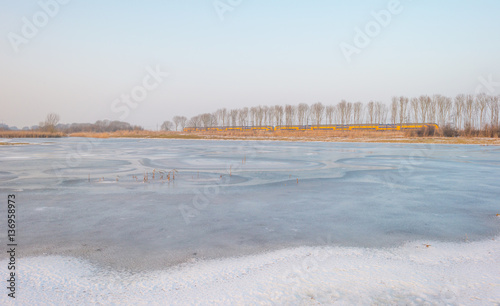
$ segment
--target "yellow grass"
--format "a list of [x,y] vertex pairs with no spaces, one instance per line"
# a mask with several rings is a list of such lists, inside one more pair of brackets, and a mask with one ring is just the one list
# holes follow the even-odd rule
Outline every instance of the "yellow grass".
[[16,131],[4,130],[0,130],[0,138],[57,138],[66,136],[64,133],[60,132],[55,132],[33,131]]
[[25,145],[30,143],[23,143],[15,142],[17,143],[11,142],[0,142],[0,146],[3,145],[7,146],[14,145]]
[[423,137],[411,136],[402,131],[382,131],[360,130],[352,131],[277,131],[273,132],[257,131],[239,131],[217,132],[192,132],[191,134],[199,135],[209,139],[246,140],[261,140],[296,141],[312,141],[335,142],[363,142],[386,143],[424,143],[447,144],[472,144],[495,145],[500,145],[500,138],[476,137],[451,137],[431,136]]
[[156,138],[179,139],[202,139],[225,140],[264,140],[287,141],[297,141],[350,142],[398,143],[424,143],[447,144],[471,144],[494,145],[500,145],[500,138],[474,137],[448,137],[432,136],[422,137],[412,136],[407,133],[400,131],[378,131],[364,130],[342,131],[315,131],[277,131],[273,132],[261,131],[238,131],[216,132],[196,131],[198,132],[168,132],[146,131],[120,131],[109,133],[73,133],[68,136],[75,137],[116,138]]
[[68,135],[71,137],[82,137],[105,138],[163,138],[186,139],[200,139],[205,138],[196,134],[176,132],[154,131],[117,131],[115,132],[105,132],[101,133],[91,132],[86,132],[72,133]]

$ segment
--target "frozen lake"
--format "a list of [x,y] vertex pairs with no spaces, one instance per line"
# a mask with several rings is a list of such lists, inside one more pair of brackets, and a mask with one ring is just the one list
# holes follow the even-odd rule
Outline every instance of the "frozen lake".
[[[19,208],[17,214],[18,238],[23,257],[31,257],[33,270],[40,258],[76,258],[97,267],[134,273],[150,273],[180,264],[191,265],[213,259],[241,256],[253,256],[274,251],[302,248],[329,247],[344,252],[338,257],[347,256],[344,250],[364,250],[370,254],[390,249],[411,254],[408,243],[442,245],[452,244],[450,248],[493,240],[499,235],[500,221],[496,214],[500,212],[500,147],[409,144],[262,142],[142,139],[71,139],[30,140],[30,145],[0,146],[0,189],[5,199],[9,193],[15,193]],[[495,243],[482,248],[497,251],[499,247]],[[7,213],[2,205],[2,215]],[[498,262],[498,253],[493,254]]]

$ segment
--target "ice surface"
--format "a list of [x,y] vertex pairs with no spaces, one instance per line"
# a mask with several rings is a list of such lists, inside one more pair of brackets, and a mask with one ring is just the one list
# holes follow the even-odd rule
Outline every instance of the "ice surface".
[[[217,141],[149,139],[72,139],[30,140],[30,145],[0,146],[0,194],[15,193],[19,204],[18,219],[20,248],[30,271],[42,279],[42,263],[59,262],[70,270],[87,271],[106,269],[131,273],[159,273],[169,278],[175,265],[201,261],[199,268],[223,262],[222,258],[257,256],[264,258],[297,258],[320,247],[327,247],[348,262],[352,249],[365,255],[355,260],[349,271],[356,270],[356,263],[370,266],[365,276],[370,279],[379,264],[382,270],[397,267],[396,261],[384,262],[383,257],[394,252],[408,252],[401,265],[408,268],[423,252],[408,246],[428,244],[443,246],[441,251],[449,255],[466,249],[474,258],[487,256],[486,251],[498,262],[498,244],[492,244],[474,251],[468,242],[485,243],[499,234],[500,220],[496,215],[500,210],[500,147],[412,144],[384,144]],[[402,277],[397,279],[394,291],[384,293],[418,299],[419,288],[405,292]],[[413,281],[427,294],[424,300],[440,293],[425,284],[424,276],[419,274]],[[435,281],[446,273],[444,268],[429,268],[430,279]],[[311,273],[312,283],[321,283],[327,275]],[[374,290],[380,285],[373,284],[364,289],[367,297],[378,298],[367,291]],[[333,260],[328,265],[331,273],[342,271]],[[176,168],[175,180],[166,180],[166,173]],[[266,283],[271,269],[259,276]],[[426,247],[428,261],[437,260]],[[337,294],[348,294],[345,283]],[[245,266],[245,259],[232,259],[240,262],[236,266]],[[143,290],[132,285],[122,290]],[[296,298],[308,295],[297,291]],[[0,213],[5,214],[5,206],[1,206]],[[105,279],[97,278],[97,282],[106,283]],[[205,277],[202,270],[198,277]]]

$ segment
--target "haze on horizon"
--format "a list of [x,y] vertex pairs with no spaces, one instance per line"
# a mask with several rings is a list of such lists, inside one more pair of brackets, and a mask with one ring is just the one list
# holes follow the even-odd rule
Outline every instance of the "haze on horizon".
[[[500,41],[497,37],[500,26],[500,2],[491,0],[481,1],[413,1],[409,0],[361,1],[250,1],[240,0],[119,2],[45,0],[26,2],[0,0],[0,106],[0,122],[20,128],[37,124],[50,112],[59,113],[62,123],[91,122],[103,119],[122,120],[149,128],[153,128],[176,115],[191,116],[225,107],[232,108],[261,105],[316,103],[334,104],[341,100],[368,102],[372,100],[388,103],[393,95],[417,96],[423,94],[441,94],[453,97],[460,93],[475,93],[479,89],[490,94],[500,94]],[[142,101],[125,102],[121,96],[143,93]],[[350,57],[345,55],[346,44],[358,49]],[[136,105],[124,112],[124,105]]]

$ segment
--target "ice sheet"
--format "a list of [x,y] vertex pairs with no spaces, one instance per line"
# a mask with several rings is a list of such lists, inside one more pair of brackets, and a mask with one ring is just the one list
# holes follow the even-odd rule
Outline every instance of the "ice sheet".
[[[0,194],[15,193],[19,204],[18,221],[21,260],[27,287],[32,276],[44,285],[64,278],[63,274],[101,272],[94,280],[98,285],[86,293],[68,283],[59,292],[80,292],[71,298],[93,298],[99,301],[97,290],[110,281],[135,294],[168,285],[169,293],[176,292],[164,278],[172,279],[174,269],[200,269],[199,280],[207,295],[211,286],[218,286],[212,298],[232,288],[237,292],[226,303],[243,298],[266,301],[284,292],[281,302],[306,302],[308,284],[312,284],[312,299],[331,298],[347,301],[359,290],[366,299],[384,302],[384,296],[400,297],[405,301],[437,299],[448,289],[425,284],[428,279],[434,284],[446,277],[454,257],[463,258],[463,269],[455,272],[457,280],[477,258],[477,271],[489,271],[488,282],[481,282],[479,274],[472,279],[482,299],[498,297],[498,278],[493,278],[491,260],[498,265],[498,245],[492,240],[499,235],[500,220],[496,215],[500,210],[500,151],[499,147],[437,145],[270,142],[214,141],[149,139],[72,139],[30,140],[32,144],[0,147]],[[269,279],[277,281],[272,269],[255,276],[260,287],[251,287],[248,295],[236,282],[225,288],[224,282],[204,283],[204,277],[222,278],[225,272],[216,270],[230,264],[227,271],[239,271],[254,262],[283,261],[279,269],[287,268],[307,252],[317,252],[319,246],[337,254],[324,263],[328,273],[312,273],[300,290],[294,291],[290,300],[284,299],[289,290],[285,285],[270,287]],[[438,263],[440,254],[446,254],[445,267],[419,266],[412,273],[412,264],[422,256],[431,263]],[[347,278],[338,262],[344,262],[353,275],[363,275],[359,289],[349,289],[359,278]],[[44,279],[45,265],[60,266],[64,270]],[[473,292],[464,279],[458,282],[459,294]],[[141,285],[130,283],[126,275],[146,277]],[[30,287],[28,297],[34,298],[43,293],[40,288]],[[390,273],[400,264],[405,274],[397,277]],[[400,261],[387,259],[395,253],[405,254]],[[146,282],[152,275],[162,278],[160,283]],[[176,168],[175,180],[168,180],[166,174]],[[330,284],[326,280],[340,272],[337,281]],[[382,290],[384,282],[395,288]],[[183,289],[179,296],[193,294]],[[379,267],[384,272],[377,277]],[[405,277],[413,280],[405,284]],[[2,252],[0,260],[7,258]],[[111,298],[120,298],[110,293]]]

